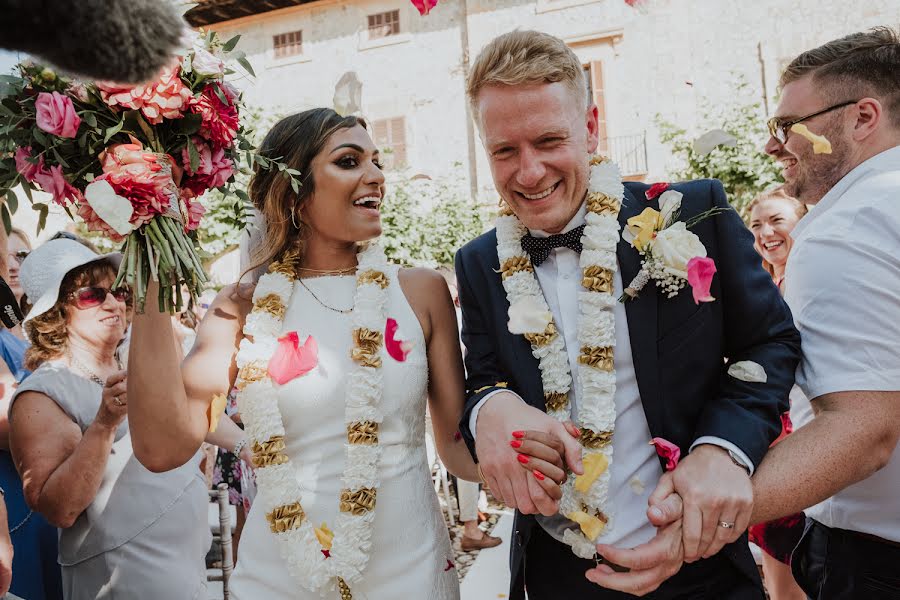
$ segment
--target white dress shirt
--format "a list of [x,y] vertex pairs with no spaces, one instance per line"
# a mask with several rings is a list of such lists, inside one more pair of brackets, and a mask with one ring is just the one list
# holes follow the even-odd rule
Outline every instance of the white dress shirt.
[[[640,397],[632,355],[625,304],[617,301],[614,308],[616,335],[614,358],[616,389],[614,400],[616,408],[615,434],[613,438],[613,458],[610,469],[610,496],[613,515],[611,526],[597,539],[598,543],[632,547],[649,541],[657,532],[647,519],[648,499],[660,480],[662,470],[654,448],[649,442],[651,435]],[[578,339],[578,296],[583,290],[581,283],[582,276],[578,253],[566,247],[552,249],[548,258],[534,270],[557,327],[563,336],[573,383],[569,396],[573,417],[577,415],[581,390],[577,380],[580,345]],[[578,526],[559,515],[545,517],[537,515],[538,522],[555,539],[563,541],[563,530]],[[728,441],[713,437],[703,437],[693,443],[692,448],[701,443],[711,443],[735,451],[747,466],[753,466],[744,453]],[[470,414],[470,430],[475,436],[478,410],[490,397],[505,390],[498,390],[483,397]],[[586,209],[584,205],[560,233],[568,232],[585,222]],[[616,270],[613,295],[618,299],[624,291],[620,272]],[[534,237],[546,237],[551,234],[532,229]]]
[[[787,266],[785,296],[802,337],[803,356],[797,372],[797,382],[808,398],[814,399],[825,394],[853,390],[900,391],[900,256],[900,145],[872,157],[848,173],[793,230],[794,243]],[[850,486],[804,512],[827,526],[857,531],[900,542],[900,448],[895,448],[887,466],[866,479]],[[792,416],[806,415],[796,424],[800,427],[814,418],[805,398],[795,399],[802,404],[792,411]],[[822,469],[828,469],[828,456],[821,456]]]

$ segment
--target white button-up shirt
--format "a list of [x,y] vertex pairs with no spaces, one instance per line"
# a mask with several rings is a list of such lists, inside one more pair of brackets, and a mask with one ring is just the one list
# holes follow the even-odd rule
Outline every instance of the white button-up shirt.
[[[900,391],[900,181],[900,145],[868,159],[841,179],[793,230],[794,243],[786,268],[785,295],[802,338],[803,357],[797,372],[797,383],[809,399],[826,394],[851,390]],[[827,526],[864,532],[900,543],[900,448],[895,448],[888,465],[866,479],[850,486],[805,512]],[[797,398],[798,406],[792,408],[792,416],[800,418],[799,427],[814,418],[805,398]],[[823,469],[827,467],[828,456],[822,456]]]
[[[648,499],[661,478],[662,470],[654,448],[649,443],[651,435],[641,400],[635,371],[626,312],[624,303],[618,302],[614,305],[615,335],[614,365],[616,373],[616,389],[614,399],[616,414],[609,492],[613,514],[612,525],[597,539],[598,543],[631,547],[650,541],[657,531],[647,519]],[[583,292],[578,253],[566,247],[552,249],[548,258],[534,270],[555,322],[564,339],[573,384],[569,394],[572,415],[576,417],[581,398],[581,389],[578,383],[578,358],[580,350],[578,335],[579,293]],[[564,530],[575,525],[563,516],[545,517],[538,515],[538,522],[555,539],[562,541]],[[751,469],[752,464],[743,452],[727,440],[705,436],[695,441],[691,448],[702,443],[710,443],[732,450]],[[585,222],[586,209],[584,205],[560,233],[566,233]],[[475,435],[478,409],[499,390],[483,397],[470,416],[470,430]],[[614,297],[619,298],[623,292],[622,276],[617,269],[614,279]],[[534,237],[549,237],[548,233],[532,229]]]

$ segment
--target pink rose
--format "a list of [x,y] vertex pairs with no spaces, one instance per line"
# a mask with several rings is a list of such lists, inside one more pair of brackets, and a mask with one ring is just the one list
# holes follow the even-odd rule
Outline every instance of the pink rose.
[[654,445],[657,453],[660,457],[666,459],[665,470],[670,471],[675,469],[680,459],[680,448],[674,444],[660,437],[655,437],[650,441],[650,445]]
[[61,165],[55,165],[46,170],[42,171],[35,174],[34,180],[39,186],[44,191],[51,194],[55,203],[64,206],[70,201],[77,203],[82,200],[82,194],[64,178]]
[[66,138],[74,138],[82,119],[76,114],[71,98],[57,92],[40,92],[35,102],[37,127],[51,134]]
[[164,171],[164,167],[160,164],[158,156],[144,149],[141,143],[132,136],[130,144],[118,144],[110,146],[98,156],[104,173],[127,173],[134,177],[152,178],[157,177],[161,179],[169,176]]
[[[230,146],[236,135],[239,125],[239,118],[236,105],[237,99],[234,89],[217,83],[212,83],[205,88],[201,96],[195,100],[191,107],[192,112],[200,114],[202,118],[200,135],[218,146]],[[215,92],[217,85],[229,103],[223,103]]]
[[668,189],[669,185],[667,182],[660,182],[652,185],[645,193],[645,195],[648,201],[651,201],[659,196]]
[[15,153],[15,161],[16,169],[23,178],[29,182],[34,182],[37,174],[42,173],[46,171],[43,156],[39,157],[37,163],[33,163],[26,160],[32,157],[32,149],[29,145],[28,147],[18,147]]
[[185,188],[181,190],[181,198],[186,211],[186,215],[185,232],[193,231],[199,228],[202,218],[206,211],[206,209],[200,201],[196,197],[191,190]]
[[191,69],[195,74],[206,77],[212,77],[210,76],[221,77],[224,73],[224,64],[222,60],[205,49],[200,47],[195,47],[193,56],[191,60]]
[[710,302],[716,299],[710,295],[710,288],[713,277],[716,272],[715,264],[713,260],[707,257],[701,257],[697,256],[689,260],[686,266],[687,275],[687,279],[692,288],[693,298],[696,304],[703,302]]
[[220,187],[230,179],[234,173],[234,166],[232,161],[225,156],[225,149],[221,147],[212,148],[205,141],[198,137],[194,137],[193,141],[198,152],[199,160],[196,171],[191,170],[189,150],[185,147],[182,151],[182,161],[187,177],[182,181],[181,185],[191,190],[195,195],[199,196],[209,189]]

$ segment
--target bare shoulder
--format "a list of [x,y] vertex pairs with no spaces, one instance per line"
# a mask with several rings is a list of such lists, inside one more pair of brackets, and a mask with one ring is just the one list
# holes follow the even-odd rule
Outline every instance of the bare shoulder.
[[435,270],[426,268],[403,268],[399,270],[399,277],[401,285],[406,289],[418,291],[425,293],[434,293],[449,289],[443,276]]
[[419,320],[426,340],[430,340],[433,323],[452,302],[447,284],[442,275],[432,269],[422,268],[404,268],[399,271],[398,278],[402,289],[409,303]]

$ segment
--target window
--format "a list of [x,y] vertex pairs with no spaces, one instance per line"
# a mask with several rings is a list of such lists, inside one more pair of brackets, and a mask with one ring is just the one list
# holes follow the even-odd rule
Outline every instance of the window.
[[605,96],[601,61],[593,61],[583,67],[588,92],[589,96],[598,107],[598,126],[599,144],[597,149],[597,153],[602,154],[609,152]]
[[281,58],[298,55],[302,53],[302,31],[294,31],[280,34],[273,35],[274,54],[275,58]]
[[372,121],[373,136],[375,144],[381,151],[381,160],[386,169],[397,169],[407,166],[407,153],[405,123],[405,117],[392,118]]
[[399,9],[375,14],[368,16],[368,34],[370,40],[384,38],[390,36],[396,35],[400,33],[400,22]]

